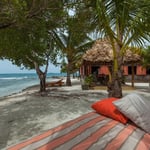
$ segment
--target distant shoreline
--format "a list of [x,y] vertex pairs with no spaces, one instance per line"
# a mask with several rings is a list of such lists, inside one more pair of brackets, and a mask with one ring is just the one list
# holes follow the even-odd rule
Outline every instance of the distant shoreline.
[[[0,98],[5,97],[3,96],[7,96],[23,91],[27,88],[31,86],[34,86],[39,84],[40,83],[40,79],[39,81],[37,74],[33,73],[26,73],[28,74],[22,73],[15,73],[11,74],[0,74]],[[50,73],[47,75],[47,80],[48,82],[55,79],[63,78],[65,77],[64,74],[60,74]]]
[[[8,94],[10,93],[6,94],[8,95],[0,96],[0,101],[6,98],[20,94],[25,92],[29,92],[31,90],[35,90],[39,91],[40,90],[40,86],[38,82],[37,84],[35,84],[27,86],[19,91],[15,92]],[[140,89],[141,89],[141,93],[142,91],[148,93],[146,94],[150,93],[150,90],[148,89],[149,83],[135,83],[135,86],[138,86],[135,88]],[[54,81],[61,78],[64,79],[64,83],[66,78],[65,76],[50,76],[52,77],[47,77],[47,82]],[[126,85],[130,85],[131,87],[131,83],[126,83]],[[137,91],[135,90],[137,89],[133,90],[133,91]],[[38,81],[40,82],[39,78]]]

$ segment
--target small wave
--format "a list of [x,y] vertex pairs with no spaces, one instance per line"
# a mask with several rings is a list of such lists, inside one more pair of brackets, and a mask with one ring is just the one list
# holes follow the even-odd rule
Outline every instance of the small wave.
[[0,78],[0,80],[20,80],[30,78],[26,76],[24,77],[8,77]]

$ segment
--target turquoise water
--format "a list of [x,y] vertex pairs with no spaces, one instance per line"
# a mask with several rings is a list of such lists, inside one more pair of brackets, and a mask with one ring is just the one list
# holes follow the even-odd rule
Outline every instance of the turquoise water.
[[[34,85],[39,84],[39,80],[37,75],[33,73],[15,73],[11,74],[0,74],[0,97],[12,94],[13,93],[19,92],[28,87]],[[48,72],[47,77],[49,81],[54,78],[56,77],[65,76],[66,76],[66,74],[58,73],[49,73]]]

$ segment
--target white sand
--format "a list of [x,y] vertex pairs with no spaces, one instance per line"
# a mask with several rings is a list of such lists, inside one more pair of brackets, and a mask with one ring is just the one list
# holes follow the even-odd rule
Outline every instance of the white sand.
[[[38,92],[40,86],[33,87],[16,94],[6,97],[0,99],[0,121],[1,119],[0,126],[0,149],[5,149],[9,146],[20,142],[38,134],[42,133],[47,130],[65,122],[71,120],[88,112],[93,111],[91,108],[91,104],[96,101],[103,98],[107,97],[107,90],[82,90],[81,88],[80,81],[76,79],[72,79],[73,86],[69,87],[65,86],[59,87],[49,87],[48,96],[40,96]],[[124,91],[123,94],[127,94],[133,92],[139,93],[146,96],[146,97],[150,98],[150,93],[147,85],[143,84],[142,90],[141,88],[137,88],[137,90]]]

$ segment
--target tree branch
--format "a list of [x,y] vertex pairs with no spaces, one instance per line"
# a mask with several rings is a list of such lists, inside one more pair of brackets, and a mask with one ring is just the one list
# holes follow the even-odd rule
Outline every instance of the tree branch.
[[0,29],[4,29],[9,27],[15,24],[17,22],[15,21],[11,22],[2,24],[0,24]]

